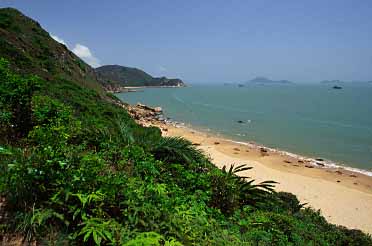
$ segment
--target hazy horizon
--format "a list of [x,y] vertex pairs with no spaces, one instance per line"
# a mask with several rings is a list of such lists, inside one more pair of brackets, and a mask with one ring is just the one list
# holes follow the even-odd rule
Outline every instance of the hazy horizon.
[[148,2],[112,1],[108,4],[101,1],[77,2],[71,0],[60,2],[41,0],[32,2],[16,0],[0,2],[0,7],[14,7],[36,20],[56,39],[62,42],[92,66],[115,64],[139,68],[155,76],[178,77],[191,84],[198,81],[225,82],[244,82],[256,77],[261,76],[276,80],[288,80],[298,82],[318,82],[323,80],[372,81],[372,17],[372,1],[322,1],[318,0],[309,2],[289,1],[189,1],[185,2],[165,1]]

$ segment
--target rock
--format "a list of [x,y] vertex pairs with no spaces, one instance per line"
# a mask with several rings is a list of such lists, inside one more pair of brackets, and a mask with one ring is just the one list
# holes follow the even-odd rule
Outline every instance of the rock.
[[319,161],[323,161],[325,160],[321,158],[317,158],[314,160]]
[[261,157],[262,156],[267,156],[270,154],[266,153],[269,151],[268,150],[264,148],[260,148]]
[[340,171],[338,170],[336,171],[334,172],[340,175],[344,174]]
[[304,161],[300,160],[298,160],[298,163],[304,163]]
[[232,150],[239,151],[241,150],[239,148],[235,148]]
[[326,165],[322,164],[324,163],[316,162],[317,165],[325,167],[324,166]]
[[342,181],[338,180],[335,182],[339,183]]
[[285,160],[283,161],[286,163],[293,163],[291,161]]
[[314,166],[310,165],[305,165],[305,167],[310,168],[314,168]]
[[219,145],[221,143],[219,142],[214,142],[215,145]]
[[160,107],[155,107],[154,110],[154,112],[159,113],[163,112],[162,111],[162,108]]
[[348,176],[353,177],[355,177],[353,178],[358,177],[356,175],[352,174]]

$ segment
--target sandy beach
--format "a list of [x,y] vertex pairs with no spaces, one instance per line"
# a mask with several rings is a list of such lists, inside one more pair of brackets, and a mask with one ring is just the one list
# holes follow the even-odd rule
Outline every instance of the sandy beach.
[[326,160],[310,158],[262,146],[252,142],[237,142],[211,132],[201,131],[173,122],[165,121],[160,107],[152,108],[142,104],[124,106],[136,121],[143,126],[155,126],[160,128],[164,136],[174,136],[186,138],[203,151],[219,169],[225,166],[246,164],[254,168],[239,174],[243,176],[250,177],[259,182],[267,180],[277,181],[276,191],[283,191],[295,194],[299,199],[301,203],[320,211],[325,218],[331,223],[344,226],[351,229],[359,229],[372,235],[372,176],[339,167],[333,167],[327,166]]
[[251,144],[237,143],[232,141],[212,134],[170,124],[157,123],[155,124],[163,130],[163,134],[169,136],[181,136],[193,142],[196,146],[204,151],[211,159],[214,164],[221,168],[225,165],[228,166],[232,165],[246,164],[254,168],[240,175],[251,177],[258,182],[266,180],[273,180],[277,182],[276,190],[290,192],[298,196],[300,201],[315,209],[320,209],[322,213],[329,222],[350,228],[359,229],[368,233],[372,233],[372,177],[340,168],[323,168],[320,160],[319,165],[312,165],[305,159],[299,158],[282,153],[263,148],[252,143]]

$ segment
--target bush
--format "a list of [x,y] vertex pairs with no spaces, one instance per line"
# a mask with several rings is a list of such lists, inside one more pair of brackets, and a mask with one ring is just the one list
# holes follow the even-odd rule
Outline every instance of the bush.
[[26,241],[36,244],[115,245],[367,245],[372,243],[371,237],[361,232],[330,225],[318,212],[302,207],[294,195],[287,193],[275,193],[273,189],[274,181],[267,181],[256,184],[250,179],[237,175],[251,168],[244,166],[218,169],[197,149],[187,140],[180,138],[162,138],[159,129],[142,127],[136,124],[122,108],[107,102],[95,92],[63,80],[46,82],[30,77],[22,77],[14,74],[8,69],[6,61],[0,59],[0,107],[1,127],[0,164],[0,197],[5,199],[7,216],[0,229],[2,233],[21,233]]

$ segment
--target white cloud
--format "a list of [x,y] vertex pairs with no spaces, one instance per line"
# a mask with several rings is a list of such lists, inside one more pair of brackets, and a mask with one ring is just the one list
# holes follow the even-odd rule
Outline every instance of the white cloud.
[[76,44],[74,48],[72,50],[73,54],[74,52],[75,54],[86,62],[93,67],[99,67],[100,65],[100,60],[94,56],[88,47],[81,44]]
[[[100,60],[94,56],[88,47],[84,45],[78,43],[75,46],[72,50],[73,54],[74,52],[78,57],[82,59],[87,63],[93,67],[96,67],[100,66]],[[53,35],[51,33],[51,37],[56,41],[67,46],[67,44],[63,39],[58,37],[59,36]]]
[[66,42],[62,39],[55,35],[51,35],[52,38],[56,41],[67,46]]

